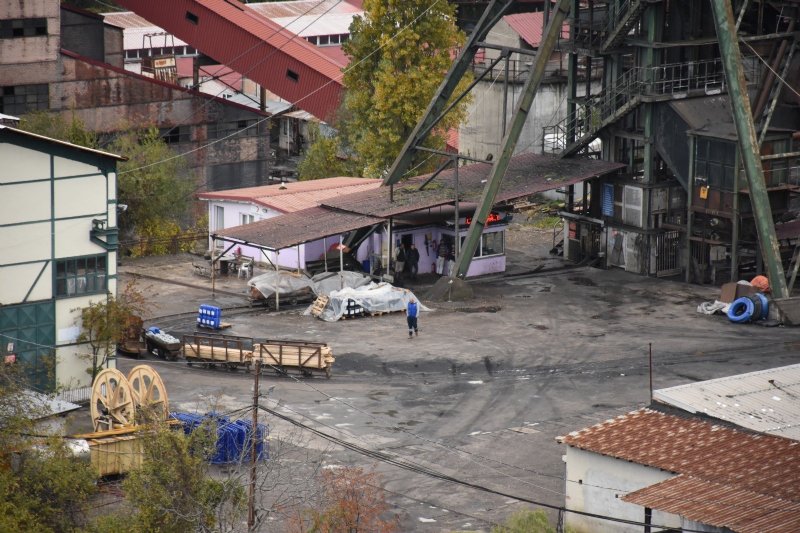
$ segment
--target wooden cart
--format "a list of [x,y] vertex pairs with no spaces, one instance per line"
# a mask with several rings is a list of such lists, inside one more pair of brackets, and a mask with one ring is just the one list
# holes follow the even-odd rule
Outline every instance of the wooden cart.
[[310,376],[315,372],[323,372],[330,379],[334,358],[330,347],[324,343],[295,340],[280,340],[268,339],[256,342],[252,338],[229,335],[206,333],[183,334],[182,343],[183,355],[190,366],[194,364],[201,364],[208,368],[222,366],[232,371],[242,367],[249,369],[255,360],[261,360],[262,371],[270,368],[283,375],[288,374],[289,370],[296,369],[305,376]]
[[253,342],[251,338],[230,335],[202,333],[184,334],[182,340],[183,355],[190,366],[195,363],[204,364],[208,369],[217,365],[225,366],[228,370],[235,370],[240,367],[249,368],[252,362],[253,349],[252,351]]
[[309,376],[318,371],[324,372],[328,379],[331,375],[332,364],[335,360],[328,344],[293,340],[280,340],[268,339],[253,345],[253,358],[261,360],[262,368],[267,367],[272,368],[280,374],[286,374],[289,368],[296,368],[305,376]]

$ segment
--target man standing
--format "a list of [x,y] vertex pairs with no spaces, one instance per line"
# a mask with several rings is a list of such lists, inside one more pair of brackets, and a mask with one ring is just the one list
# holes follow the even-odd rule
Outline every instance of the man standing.
[[405,266],[406,259],[405,244],[398,244],[395,260],[395,280],[399,281],[404,270]]
[[410,250],[408,251],[407,258],[409,265],[410,272],[412,280],[416,280],[418,271],[418,266],[420,255],[413,241],[410,246]]
[[407,319],[409,338],[410,340],[414,335],[418,335],[418,328],[417,319],[419,311],[419,307],[417,302],[413,296],[412,296],[407,306]]

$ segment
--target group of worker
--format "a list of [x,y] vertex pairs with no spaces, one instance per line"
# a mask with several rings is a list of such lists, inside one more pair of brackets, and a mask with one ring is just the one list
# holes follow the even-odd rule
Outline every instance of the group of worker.
[[416,280],[417,278],[420,255],[414,243],[412,242],[407,249],[405,244],[400,244],[397,249],[395,260],[395,273],[396,279],[399,278],[406,273],[410,274],[411,280]]

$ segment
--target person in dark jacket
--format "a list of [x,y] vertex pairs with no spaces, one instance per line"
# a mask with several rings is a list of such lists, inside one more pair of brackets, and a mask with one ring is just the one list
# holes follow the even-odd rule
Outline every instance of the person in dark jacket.
[[409,336],[409,339],[416,335],[418,336],[418,324],[417,319],[419,312],[419,306],[417,302],[412,296],[407,306],[407,320]]
[[418,270],[418,264],[420,259],[420,255],[414,243],[411,243],[410,248],[406,255],[406,259],[409,265],[410,274],[412,279],[416,281]]

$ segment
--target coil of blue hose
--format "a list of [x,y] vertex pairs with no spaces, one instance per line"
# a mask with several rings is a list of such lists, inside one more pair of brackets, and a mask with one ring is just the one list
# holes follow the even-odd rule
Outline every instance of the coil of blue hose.
[[769,303],[768,299],[764,294],[759,292],[755,294],[755,297],[759,299],[761,303],[761,319],[767,319],[769,314]]
[[753,318],[754,308],[755,307],[753,301],[746,297],[741,297],[732,302],[728,311],[728,317],[731,322],[738,323],[745,323],[749,321]]

